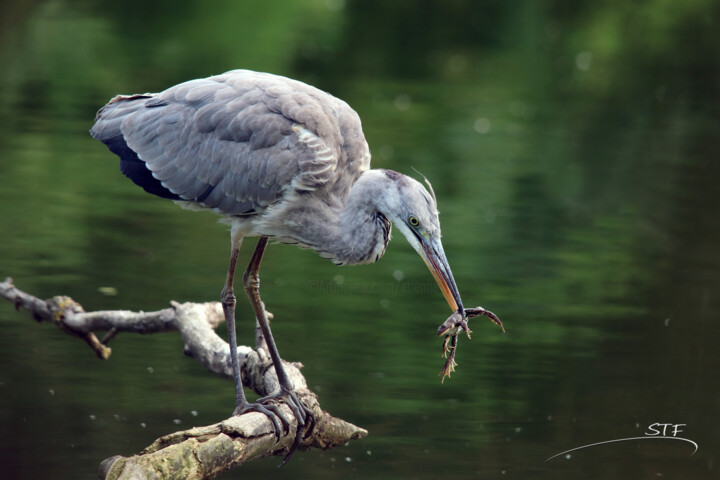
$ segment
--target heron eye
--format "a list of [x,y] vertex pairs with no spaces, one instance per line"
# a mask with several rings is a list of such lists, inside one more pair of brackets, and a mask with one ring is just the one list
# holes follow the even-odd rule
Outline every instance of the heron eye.
[[408,221],[411,226],[416,227],[418,226],[420,222],[419,221],[415,216],[410,216],[408,220]]

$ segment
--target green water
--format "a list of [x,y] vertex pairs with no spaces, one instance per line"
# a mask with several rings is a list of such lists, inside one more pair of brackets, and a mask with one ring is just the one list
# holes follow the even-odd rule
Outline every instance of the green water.
[[[77,1],[6,1],[0,25],[0,274],[36,296],[70,295],[88,309],[156,310],[172,301],[218,300],[229,252],[229,236],[213,215],[188,212],[145,193],[119,174],[116,158],[87,135],[96,110],[115,94],[157,91],[182,81],[241,67],[272,72],[307,81],[344,99],[360,113],[376,166],[412,174],[415,167],[432,181],[439,200],[445,248],[466,306],[482,305],[500,315],[508,331],[505,335],[487,320],[472,320],[473,339],[460,339],[457,373],[440,384],[441,342],[434,331],[450,312],[423,263],[398,233],[379,264],[338,268],[311,252],[287,246],[270,246],[262,265],[263,298],[276,319],[272,325],[283,358],[304,363],[304,373],[326,411],[369,429],[369,437],[333,451],[302,452],[280,471],[277,457],[254,462],[222,478],[366,478],[709,479],[718,477],[720,372],[720,222],[720,4],[712,0],[631,2],[483,1],[428,2],[318,1],[273,2]],[[226,418],[233,408],[232,383],[212,376],[184,354],[177,334],[117,337],[110,361],[98,361],[84,344],[0,302],[0,478],[93,478],[102,458],[135,453],[165,433]],[[680,435],[700,445],[696,454],[686,441],[629,441],[591,447],[545,462],[556,453],[592,443],[645,435],[652,423],[685,424]],[[239,303],[240,342],[252,336],[249,305]],[[254,242],[248,241],[241,261],[247,261]]]

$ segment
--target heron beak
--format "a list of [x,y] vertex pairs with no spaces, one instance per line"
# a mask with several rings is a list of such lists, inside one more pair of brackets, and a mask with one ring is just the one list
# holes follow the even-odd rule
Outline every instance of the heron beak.
[[441,243],[439,239],[434,239],[422,238],[418,236],[422,248],[419,252],[421,256],[431,272],[453,312],[463,309],[461,298]]

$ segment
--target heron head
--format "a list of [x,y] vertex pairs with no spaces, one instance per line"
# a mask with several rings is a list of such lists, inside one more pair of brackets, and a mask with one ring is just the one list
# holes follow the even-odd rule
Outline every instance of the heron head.
[[429,182],[426,180],[430,192],[419,182],[407,176],[385,169],[385,174],[394,185],[394,191],[384,199],[384,207],[382,212],[407,239],[413,247],[423,259],[435,279],[451,309],[455,311],[464,309],[460,296],[441,242],[441,232],[435,195]]

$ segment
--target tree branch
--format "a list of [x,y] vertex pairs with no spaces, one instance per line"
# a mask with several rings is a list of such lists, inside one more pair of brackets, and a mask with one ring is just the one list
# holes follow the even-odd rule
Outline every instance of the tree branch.
[[[0,286],[0,297],[12,302],[18,310],[25,309],[36,321],[52,323],[65,333],[83,339],[99,358],[108,359],[112,351],[106,344],[119,333],[152,333],[178,331],[183,338],[185,353],[198,361],[210,371],[225,378],[233,378],[228,344],[213,331],[225,319],[220,302],[196,303],[171,303],[171,307],[154,312],[110,311],[85,312],[81,305],[69,297],[57,296],[47,300],[42,300],[16,288],[9,277]],[[172,433],[158,439],[140,453],[130,457],[114,456],[103,461],[100,467],[101,479],[162,478],[209,479],[256,458],[286,453],[295,436],[297,421],[287,405],[278,403],[289,426],[276,444],[272,422],[264,415],[254,412],[230,418],[215,424]],[[366,430],[332,416],[321,409],[315,394],[307,388],[307,384],[300,370],[302,364],[284,362],[287,373],[302,401],[315,413],[316,423],[303,439],[300,449],[316,448],[329,449],[366,436]],[[279,389],[277,377],[260,335],[256,335],[257,349],[239,345],[237,352],[244,384],[262,397]],[[108,331],[102,341],[95,336],[97,331]]]

